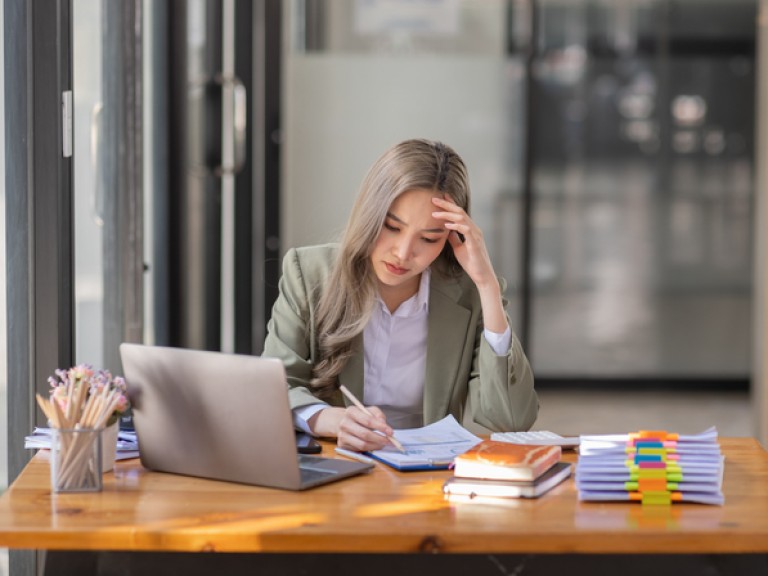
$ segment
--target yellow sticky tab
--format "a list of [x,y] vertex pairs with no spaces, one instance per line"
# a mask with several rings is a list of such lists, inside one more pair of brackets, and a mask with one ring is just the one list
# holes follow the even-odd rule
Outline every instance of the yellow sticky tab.
[[651,491],[647,492],[642,492],[642,505],[670,505],[672,500],[670,492],[666,491]]

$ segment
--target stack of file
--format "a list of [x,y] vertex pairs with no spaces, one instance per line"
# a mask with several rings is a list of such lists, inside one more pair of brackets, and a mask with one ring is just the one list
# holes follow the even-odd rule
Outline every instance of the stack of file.
[[723,505],[722,483],[724,467],[724,459],[718,441],[717,429],[713,427],[697,435],[684,435],[659,431],[644,431],[623,435],[580,436],[580,452],[575,473],[576,486],[581,501],[639,501],[645,504],[669,504],[673,502],[691,502],[716,505]]

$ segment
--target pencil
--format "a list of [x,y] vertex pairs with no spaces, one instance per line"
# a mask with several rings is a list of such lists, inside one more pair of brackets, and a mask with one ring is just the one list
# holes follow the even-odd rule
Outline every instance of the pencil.
[[349,458],[365,463],[372,464],[376,462],[373,459],[356,452],[336,447],[335,449],[336,453]]
[[[370,416],[374,416],[344,385],[340,385],[340,389],[345,396],[357,407],[363,411]],[[406,451],[401,443],[393,436],[389,436],[388,438],[395,447],[401,452],[406,453]]]

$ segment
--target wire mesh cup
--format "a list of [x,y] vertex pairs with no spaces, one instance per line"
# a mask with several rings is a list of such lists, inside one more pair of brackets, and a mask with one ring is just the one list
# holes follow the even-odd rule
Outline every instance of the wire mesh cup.
[[53,433],[51,453],[51,483],[53,492],[97,492],[102,490],[102,436],[103,428],[87,428],[61,429],[53,428]]

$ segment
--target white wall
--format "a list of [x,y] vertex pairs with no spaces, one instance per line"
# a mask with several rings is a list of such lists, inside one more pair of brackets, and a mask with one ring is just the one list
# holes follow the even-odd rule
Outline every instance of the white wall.
[[519,184],[519,150],[511,149],[510,127],[512,113],[520,114],[522,70],[499,57],[486,56],[474,57],[427,55],[406,56],[396,55],[293,55],[287,62],[285,92],[286,98],[282,222],[284,248],[336,239],[343,227],[363,176],[374,160],[389,146],[405,138],[422,137],[441,140],[455,148],[468,165],[473,193],[473,214],[481,226],[489,228],[493,210],[493,201],[499,191]]
[[471,181],[473,216],[485,230],[492,225],[493,203],[500,191],[520,187],[520,143],[522,139],[522,62],[511,62],[504,54],[507,2],[498,0],[444,0],[430,6],[429,17],[419,31],[393,24],[386,16],[379,18],[375,32],[360,29],[357,18],[371,9],[399,7],[393,22],[406,20],[419,3],[375,4],[341,0],[326,5],[326,45],[321,52],[303,52],[300,19],[296,3],[287,4],[284,91],[282,249],[338,239],[366,170],[383,151],[402,139],[420,137],[441,140],[455,148],[467,163]]

